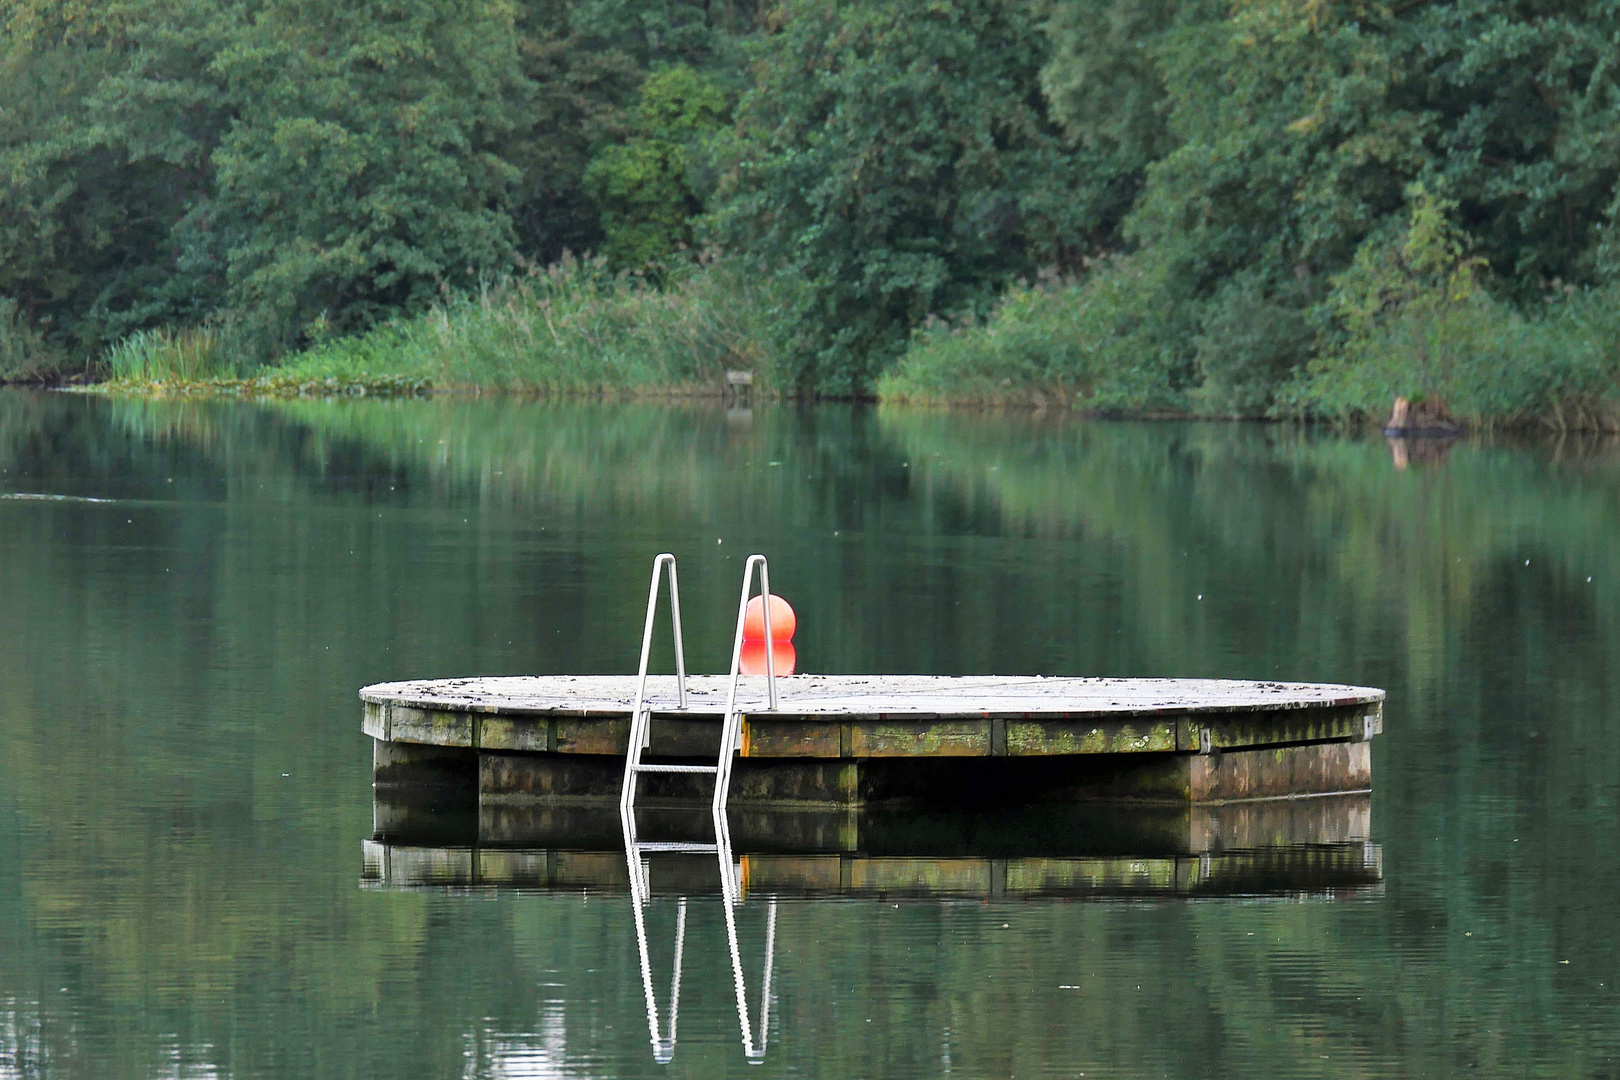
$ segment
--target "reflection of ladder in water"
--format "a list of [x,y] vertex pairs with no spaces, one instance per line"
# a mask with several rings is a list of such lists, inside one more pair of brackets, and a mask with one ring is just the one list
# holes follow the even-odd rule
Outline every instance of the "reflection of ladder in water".
[[620,814],[623,826],[637,944],[653,1055],[658,1064],[671,1062],[676,1045],[688,898],[681,896],[678,901],[667,1035],[660,1021],[652,974],[644,911],[650,899],[650,871],[648,856],[653,853],[716,854],[719,864],[724,915],[743,1047],[749,1063],[762,1063],[766,1052],[771,998],[777,906],[774,898],[768,901],[764,968],[762,976],[757,1037],[750,1017],[738,935],[736,909],[743,903],[740,868],[733,858],[728,825],[723,810],[714,811],[716,843],[712,844],[637,840],[633,810],[626,809]]
[[[677,670],[679,708],[686,708],[686,678],[675,557],[665,552],[655,557],[646,616],[621,797],[621,811],[633,814],[639,774],[648,773],[711,774],[717,777],[712,803],[715,813],[722,814],[726,805],[735,752],[740,749],[742,716],[737,703],[745,618],[755,569],[759,571],[766,642],[773,642],[768,564],[763,554],[750,555],[745,565],[733,648],[729,690],[715,765],[642,763],[642,755],[649,745],[652,704],[646,700],[646,686],[660,580],[664,567],[668,567],[671,614]],[[774,712],[778,704],[773,647],[765,650],[769,709]]]
[[[733,860],[728,825],[725,812],[734,757],[741,746],[742,715],[738,703],[744,624],[755,568],[759,572],[766,642],[773,642],[768,565],[764,555],[750,555],[745,565],[733,648],[729,689],[715,765],[643,763],[642,754],[649,747],[652,704],[645,697],[661,572],[667,566],[678,685],[678,708],[686,708],[686,677],[675,557],[665,552],[654,560],[620,805],[649,1030],[655,1059],[662,1064],[672,1060],[676,1037],[686,918],[686,897],[679,898],[667,1037],[662,1031],[653,987],[644,913],[650,896],[648,855],[653,853],[714,854],[719,863],[724,911],[743,1046],[750,1063],[764,1060],[774,953],[776,901],[769,901],[758,1041],[749,1017],[737,930],[736,910],[743,902],[740,869]],[[639,775],[645,773],[712,774],[716,779],[711,808],[715,831],[714,844],[638,840],[634,808]],[[773,649],[765,648],[769,708],[774,711],[778,704]]]

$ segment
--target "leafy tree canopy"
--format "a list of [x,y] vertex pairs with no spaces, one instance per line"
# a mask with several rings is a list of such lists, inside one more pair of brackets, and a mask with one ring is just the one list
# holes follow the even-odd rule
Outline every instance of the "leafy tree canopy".
[[625,142],[608,146],[590,163],[585,176],[586,187],[600,210],[604,235],[603,252],[615,267],[638,268],[665,258],[692,244],[691,219],[702,210],[702,202],[688,182],[688,146],[721,127],[727,110],[724,92],[715,81],[681,64],[653,74],[643,83],[632,136]]
[[731,168],[724,178],[718,236],[809,284],[802,309],[794,313],[803,343],[801,388],[822,393],[860,393],[926,314],[989,303],[999,288],[1047,263],[1069,259],[1090,225],[1077,192],[1084,184],[1040,90],[1040,73],[1050,51],[1032,9],[1020,0],[934,0],[928,3],[794,0],[779,11],[774,31],[760,37],[753,51],[754,79],[739,108]]

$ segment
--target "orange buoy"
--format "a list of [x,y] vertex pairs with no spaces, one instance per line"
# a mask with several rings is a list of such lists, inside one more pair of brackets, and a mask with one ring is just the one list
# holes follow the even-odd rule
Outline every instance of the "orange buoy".
[[[740,672],[747,675],[768,675],[766,664],[766,642],[761,638],[743,641],[740,657]],[[793,674],[796,666],[796,650],[791,642],[778,640],[772,648],[771,658],[778,676]]]
[[[791,641],[796,630],[796,614],[790,605],[782,597],[772,594],[771,599],[771,635],[778,644]],[[763,597],[755,596],[748,603],[745,611],[743,637],[745,641],[763,642],[765,638]]]

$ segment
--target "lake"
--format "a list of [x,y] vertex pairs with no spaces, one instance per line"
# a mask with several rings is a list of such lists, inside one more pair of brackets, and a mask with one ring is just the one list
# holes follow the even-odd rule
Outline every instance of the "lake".
[[[451,399],[243,404],[136,401],[0,390],[0,1077],[213,1077],[1265,1077],[1620,1076],[1620,448],[1611,442],[1481,439],[1393,448],[1382,439],[1285,426],[1122,422],[833,406],[800,409]],[[744,1052],[720,897],[655,897],[646,910],[655,988],[665,1005],[677,917],[686,923],[678,1040],[668,1065],[654,1061],[630,899],[602,890],[387,888],[363,881],[363,846],[374,834],[371,758],[355,691],[366,683],[423,676],[633,671],[653,554],[679,554],[691,667],[724,670],[743,558],[769,553],[773,587],[796,606],[801,671],[1206,676],[1361,683],[1389,689],[1368,825],[1379,877],[1371,888],[1005,900],[941,896],[782,897],[775,906],[770,1006],[757,1065]],[[769,897],[757,888],[735,912],[749,979],[762,973]]]

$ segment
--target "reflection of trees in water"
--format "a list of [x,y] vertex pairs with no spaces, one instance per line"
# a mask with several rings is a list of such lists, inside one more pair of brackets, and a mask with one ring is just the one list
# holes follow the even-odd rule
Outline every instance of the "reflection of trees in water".
[[[1394,471],[1387,447],[1274,427],[1063,423],[925,412],[763,409],[742,429],[717,409],[451,400],[234,406],[0,394],[0,467],[26,469],[31,486],[138,500],[132,507],[1,504],[0,809],[0,859],[18,870],[0,890],[1,991],[41,1054],[130,1076],[162,1072],[166,1032],[235,1072],[346,1076],[356,1061],[399,1075],[461,1073],[468,1048],[540,1030],[581,1071],[640,1071],[647,1056],[639,974],[624,904],[363,894],[354,888],[354,843],[370,833],[369,772],[351,691],[383,677],[631,667],[650,554],[678,542],[687,597],[725,596],[711,627],[690,598],[693,655],[724,654],[737,572],[718,552],[766,549],[804,623],[796,643],[811,670],[1028,671],[1333,678],[1391,687],[1388,733],[1374,746],[1388,891],[1373,903],[1238,905],[789,905],[779,916],[773,1066],[838,1075],[894,1073],[944,1055],[965,1073],[1067,1074],[1082,1061],[1127,1071],[1196,1060],[1229,1074],[1269,1061],[1406,1061],[1410,1072],[1539,1060],[1555,1072],[1591,1072],[1613,1046],[1595,1033],[1620,966],[1612,927],[1620,838],[1613,818],[1620,474],[1609,451],[1564,456],[1460,442],[1441,467]],[[687,1060],[715,1071],[747,1067],[731,1045]]]
[[[1160,663],[1194,667],[1199,674],[1262,674],[1233,667],[1272,659],[1279,677],[1336,678],[1390,687],[1389,718],[1375,771],[1381,834],[1398,858],[1390,872],[1390,907],[1340,944],[1358,960],[1344,968],[1321,962],[1286,973],[1290,983],[1315,970],[1321,1002],[1339,1002],[1351,1016],[1376,999],[1402,1018],[1431,1017],[1426,1046],[1487,1067],[1512,1052],[1475,1041],[1479,1031],[1527,1032],[1514,1007],[1492,989],[1494,978],[1523,980],[1524,994],[1545,1017],[1574,1007],[1579,997],[1553,961],[1603,941],[1588,986],[1620,974],[1607,903],[1582,869],[1620,854],[1616,824],[1590,808],[1604,800],[1620,764],[1608,703],[1619,699],[1620,458],[1612,441],[1585,448],[1458,443],[1441,467],[1396,471],[1384,446],[1284,427],[1061,424],[1033,428],[1020,419],[885,411],[885,430],[926,473],[1000,513],[1006,527],[1069,542],[1051,550],[1054,578],[1064,560],[1094,560],[1090,576],[1117,582],[1104,597],[1088,597]],[[1278,998],[1252,992],[1269,968],[1213,963],[1208,970],[1231,975],[1230,1011]],[[1570,1062],[1591,1062],[1594,1051],[1562,1026],[1554,1040]],[[1371,1047],[1422,1055],[1425,1047],[1398,1041],[1387,1027],[1365,1033]],[[1241,1029],[1272,1033],[1304,1021],[1276,1015]],[[1450,941],[1493,940],[1489,960]],[[1106,641],[1117,633],[1099,619],[1078,630]],[[1354,986],[1355,1002],[1329,985]]]
[[[1115,592],[1097,600],[1128,605],[1133,632],[1161,635],[1154,664],[1195,651],[1198,673],[1232,673],[1233,657],[1282,657],[1295,662],[1285,676],[1359,680],[1371,664],[1399,660],[1420,685],[1439,676],[1430,666],[1458,638],[1504,579],[1517,583],[1527,557],[1557,594],[1520,599],[1546,605],[1540,616],[1590,619],[1585,645],[1610,643],[1615,582],[1586,581],[1596,568],[1614,564],[1620,532],[1620,455],[1612,445],[1604,453],[1554,465],[1538,450],[1459,445],[1445,469],[1398,475],[1378,444],[1255,425],[1052,424],[1032,427],[1024,418],[885,411],[884,429],[934,484],[949,483],[961,499],[999,515],[1004,528],[1062,542],[1049,549],[1054,573],[1082,553]],[[1587,677],[1589,665],[1565,664],[1570,676]],[[1255,581],[1276,582],[1276,589],[1252,587]]]

